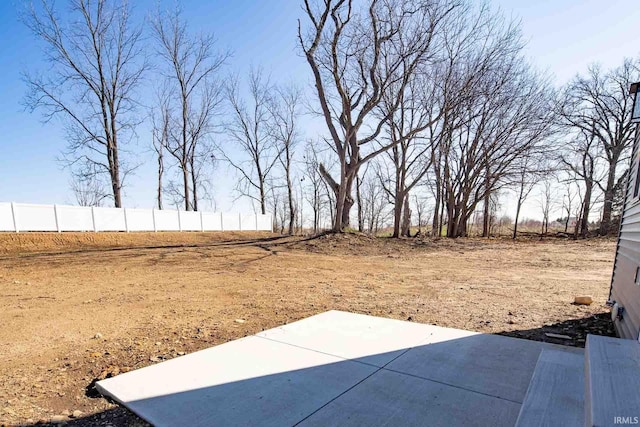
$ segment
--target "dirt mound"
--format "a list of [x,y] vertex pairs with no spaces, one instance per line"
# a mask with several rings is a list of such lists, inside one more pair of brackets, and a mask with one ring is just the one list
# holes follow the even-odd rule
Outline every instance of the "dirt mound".
[[471,238],[459,239],[436,238],[430,237],[406,238],[374,237],[360,232],[348,232],[346,233],[327,233],[300,240],[288,245],[291,249],[298,249],[313,253],[329,255],[344,255],[381,256],[388,255],[396,258],[399,254],[409,255],[413,252],[418,251],[423,252],[427,251],[446,250],[460,252],[486,249],[487,247],[504,248],[520,244],[507,239],[475,239]]
[[83,251],[100,249],[131,248],[175,247],[204,245],[226,241],[251,240],[269,237],[274,235],[268,232],[138,232],[131,233],[115,232],[102,232],[98,233],[84,232],[67,232],[61,233],[45,232],[14,233],[0,233],[0,255],[15,255],[39,253],[49,253]]

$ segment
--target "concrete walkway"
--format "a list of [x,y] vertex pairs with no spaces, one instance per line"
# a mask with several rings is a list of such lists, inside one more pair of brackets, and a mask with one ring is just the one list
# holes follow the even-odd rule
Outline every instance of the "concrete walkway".
[[275,426],[377,425],[394,426],[425,425],[514,426],[540,353],[543,348],[558,348],[550,344],[336,311],[329,311],[297,322],[101,381],[96,386],[102,394],[111,397],[156,426],[252,426],[256,425]]

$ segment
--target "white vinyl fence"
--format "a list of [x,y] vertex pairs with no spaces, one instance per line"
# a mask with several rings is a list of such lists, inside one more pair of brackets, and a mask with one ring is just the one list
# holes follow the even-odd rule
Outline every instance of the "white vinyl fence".
[[16,232],[31,231],[52,231],[56,232],[71,231],[121,231],[125,232],[144,231],[272,231],[272,215],[205,212],[128,208],[85,207],[77,206],[25,204],[21,203],[0,203],[0,231]]

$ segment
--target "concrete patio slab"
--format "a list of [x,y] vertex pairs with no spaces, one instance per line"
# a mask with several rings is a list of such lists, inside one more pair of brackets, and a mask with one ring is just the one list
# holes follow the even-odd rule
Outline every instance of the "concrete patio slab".
[[520,405],[513,402],[418,378],[385,370],[381,370],[301,423],[302,426],[441,426],[445,427],[456,426],[513,426],[518,416]]
[[157,426],[252,425],[286,426],[301,423],[311,425],[455,425],[497,426],[514,424],[541,350],[556,347],[548,344],[336,311],[330,311],[277,328],[98,382],[97,389]]
[[111,397],[156,426],[269,425],[278,426],[293,425],[374,372],[376,368],[364,364],[353,362],[316,352],[251,336],[104,380],[97,383],[98,390],[104,395]]
[[289,324],[256,334],[258,336],[285,343],[381,367],[412,347],[425,343],[437,328],[431,325],[376,317],[332,310]]
[[426,345],[411,349],[388,365],[387,369],[416,376],[516,402],[522,403],[541,351],[547,344],[539,342],[486,334],[479,334],[447,328],[439,328],[431,336]]

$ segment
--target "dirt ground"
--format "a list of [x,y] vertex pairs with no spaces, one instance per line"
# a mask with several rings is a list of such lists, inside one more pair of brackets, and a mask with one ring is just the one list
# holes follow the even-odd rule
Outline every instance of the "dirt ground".
[[[283,238],[269,234],[247,233],[0,233],[0,425],[31,424],[62,420],[72,425],[145,425],[129,413],[94,394],[92,381],[242,337],[331,309],[336,309],[471,330],[583,346],[586,332],[611,334],[606,305],[616,242],[609,240],[570,241],[560,240],[513,242],[505,239],[407,240],[375,239],[357,235],[328,235],[315,238]],[[595,302],[590,306],[572,305],[574,296],[591,295]],[[571,341],[547,338],[545,331],[570,335]]]

